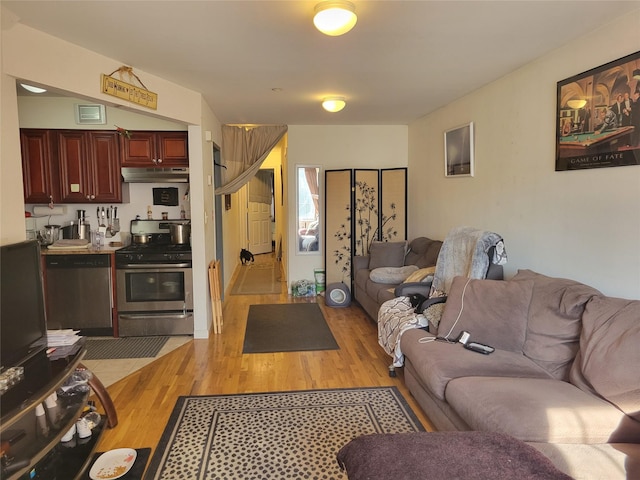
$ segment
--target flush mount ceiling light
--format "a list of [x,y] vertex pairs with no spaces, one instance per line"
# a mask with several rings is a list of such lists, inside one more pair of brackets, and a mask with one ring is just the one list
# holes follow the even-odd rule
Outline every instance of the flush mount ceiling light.
[[323,33],[330,36],[338,36],[349,32],[355,25],[357,21],[357,17],[355,13],[355,6],[352,2],[345,0],[326,0],[317,4],[315,8],[315,13],[313,21],[317,29]]
[[574,100],[569,100],[567,103],[568,106],[574,109],[578,109],[582,108],[586,105],[587,101],[583,99],[572,99]]
[[47,91],[46,89],[41,88],[26,84],[22,83],[20,85],[25,89],[30,92],[35,93],[43,93]]
[[334,113],[342,110],[346,106],[346,102],[344,97],[325,97],[322,102],[322,106],[326,111]]
[[640,80],[640,69],[635,69],[633,72],[633,78],[637,80]]

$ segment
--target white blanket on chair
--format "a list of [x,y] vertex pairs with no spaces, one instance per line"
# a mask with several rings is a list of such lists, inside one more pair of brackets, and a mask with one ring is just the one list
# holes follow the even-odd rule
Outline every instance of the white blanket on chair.
[[429,324],[423,314],[415,314],[415,309],[410,302],[409,297],[405,296],[400,296],[387,301],[382,304],[378,314],[378,336],[379,344],[382,346],[386,353],[393,357],[393,367],[401,367],[404,363],[404,356],[401,351],[400,344],[400,340],[403,333],[407,330],[415,328],[425,327]]
[[[489,262],[499,265],[506,264],[507,256],[502,237],[496,233],[480,230],[470,227],[456,227],[449,232],[443,243],[438,256],[434,279],[429,297],[436,297],[448,294],[453,278],[457,276],[464,276],[470,278],[484,278],[489,267]],[[494,257],[490,260],[487,253],[492,246],[496,247]]]

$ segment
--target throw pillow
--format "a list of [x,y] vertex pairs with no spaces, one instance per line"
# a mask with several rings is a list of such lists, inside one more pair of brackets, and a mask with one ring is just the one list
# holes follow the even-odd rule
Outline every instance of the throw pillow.
[[464,277],[455,277],[450,290],[438,328],[438,335],[454,340],[464,331],[469,332],[472,341],[489,345],[499,349],[521,353],[524,345],[527,323],[528,311],[533,289],[533,281],[523,282],[471,279]]
[[600,296],[595,296],[587,303],[582,319],[582,331],[580,335],[580,354],[572,366],[571,375],[571,382],[577,384],[575,376],[580,374],[597,394],[615,405],[628,415],[640,421],[640,377],[636,369],[640,364],[640,349],[638,345],[640,338],[640,301]]
[[435,266],[430,267],[418,269],[409,275],[404,281],[404,283],[408,283],[428,281],[431,277],[432,278],[435,272]]
[[408,265],[410,266],[396,267],[381,267],[374,269],[370,272],[370,279],[374,282],[384,284],[394,284],[396,285],[401,283],[411,274],[417,270],[416,265]]
[[586,304],[591,297],[601,294],[597,290],[574,280],[550,277],[528,270],[520,270],[510,281],[534,282],[532,297],[528,316],[527,335],[523,351],[525,355],[556,378],[565,381],[569,379],[570,368],[578,349],[582,315]]
[[370,259],[369,260],[369,269],[372,270],[381,267],[400,267],[404,266],[404,262],[406,250],[406,241],[398,242],[387,242],[373,241],[369,250]]

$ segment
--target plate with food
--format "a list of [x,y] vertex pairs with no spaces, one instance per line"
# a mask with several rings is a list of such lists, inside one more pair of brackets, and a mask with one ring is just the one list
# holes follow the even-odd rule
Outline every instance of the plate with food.
[[98,457],[90,470],[89,475],[92,480],[110,480],[119,478],[126,474],[131,468],[136,460],[137,454],[136,450],[129,448],[121,448],[108,451]]

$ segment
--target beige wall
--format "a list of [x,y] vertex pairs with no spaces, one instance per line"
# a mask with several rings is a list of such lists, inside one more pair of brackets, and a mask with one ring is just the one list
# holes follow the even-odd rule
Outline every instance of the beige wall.
[[213,175],[210,144],[206,139],[206,131],[212,132],[212,140],[220,143],[220,123],[198,93],[145,73],[137,72],[149,89],[159,94],[158,110],[153,112],[99,93],[99,81],[101,73],[108,73],[121,66],[122,62],[99,55],[11,21],[3,16],[1,46],[2,50],[1,103],[2,126],[1,131],[0,185],[2,204],[0,208],[0,236],[3,244],[25,239],[25,231],[19,137],[18,105],[15,84],[17,78],[49,86],[76,97],[109,105],[122,104],[126,109],[161,119],[189,125],[190,163],[195,171],[204,173],[192,179],[190,190],[192,204],[198,204],[200,209],[192,211],[192,239],[194,262],[193,272],[195,288],[194,293],[195,337],[202,338],[207,337],[211,324],[211,317],[208,286],[208,263],[215,255],[212,191],[208,184],[208,176]]
[[[303,279],[314,280],[313,269],[325,267],[322,251],[318,255],[296,254],[297,230],[295,221],[296,211],[295,199],[296,195],[295,168],[299,165],[322,165],[325,170],[351,168],[374,169],[407,166],[408,127],[403,125],[389,126],[295,126],[289,126],[288,137],[287,169],[289,181],[287,188],[287,193],[290,200],[288,210],[289,224],[288,239],[290,247],[288,279],[290,289],[291,282]],[[321,191],[324,192],[324,171],[320,171]],[[322,197],[321,206],[322,212],[324,201]]]
[[[556,83],[564,79],[640,50],[640,10],[616,20],[615,27],[607,25],[435,112],[411,124],[409,130],[409,238],[421,235],[442,239],[453,226],[468,225],[497,232],[504,236],[509,257],[505,273],[509,278],[519,269],[531,269],[548,275],[575,279],[596,287],[606,294],[630,298],[640,298],[640,166],[632,166],[562,172],[555,172]],[[475,123],[475,177],[444,178],[443,131],[470,121]]]

